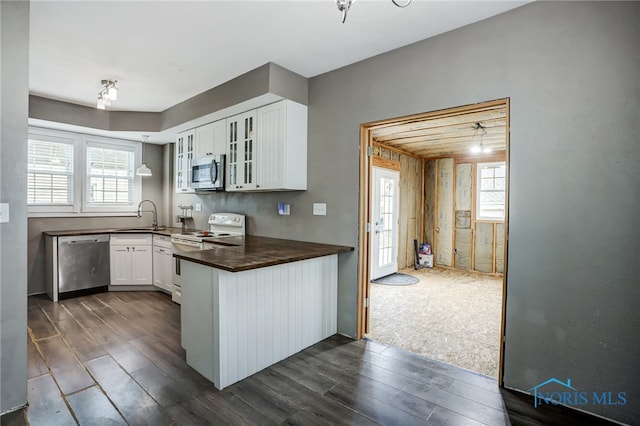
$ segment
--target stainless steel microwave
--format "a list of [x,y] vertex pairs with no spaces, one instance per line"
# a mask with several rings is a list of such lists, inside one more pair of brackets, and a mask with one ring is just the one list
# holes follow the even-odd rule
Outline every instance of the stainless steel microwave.
[[193,164],[191,170],[192,188],[198,191],[220,191],[224,190],[225,162],[225,155],[221,154],[215,154],[209,156],[197,159]]

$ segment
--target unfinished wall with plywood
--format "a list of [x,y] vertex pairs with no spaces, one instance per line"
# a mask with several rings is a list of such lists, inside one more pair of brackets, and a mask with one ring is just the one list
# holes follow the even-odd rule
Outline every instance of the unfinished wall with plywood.
[[451,266],[461,270],[470,270],[487,273],[504,273],[504,223],[497,221],[476,221],[475,213],[476,173],[478,160],[487,161],[503,161],[504,157],[497,155],[489,159],[463,158],[455,159],[451,158],[425,161],[424,174],[425,174],[424,229],[423,241],[433,244],[434,259],[436,264],[443,266]]
[[477,222],[476,226],[474,250],[474,265],[476,271],[489,273],[493,272],[494,223]]
[[504,243],[505,237],[505,232],[504,234],[505,227],[504,223],[497,223],[495,226],[495,273],[504,273],[504,269],[505,247]]
[[446,266],[452,266],[453,242],[453,230],[454,222],[453,218],[454,202],[454,160],[451,158],[437,160],[437,208],[436,241],[434,249],[434,260],[437,265]]
[[472,223],[472,204],[473,200],[472,187],[472,163],[456,164],[455,207],[455,216],[454,265],[457,269],[468,270],[472,269],[472,244],[473,238],[471,225]]
[[425,181],[424,218],[424,232],[423,241],[433,246],[435,241],[436,205],[436,160],[425,161],[424,167]]
[[400,157],[400,187],[399,210],[399,230],[398,253],[398,268],[401,269],[408,267],[413,266],[415,261],[414,239],[418,239],[419,242],[421,206],[422,199],[422,161],[413,157],[402,155]]

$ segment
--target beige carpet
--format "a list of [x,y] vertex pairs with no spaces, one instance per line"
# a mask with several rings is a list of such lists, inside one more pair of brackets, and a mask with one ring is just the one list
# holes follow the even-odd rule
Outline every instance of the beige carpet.
[[418,284],[406,286],[394,286],[371,283],[370,338],[376,341],[497,378],[499,359],[499,339],[502,302],[502,277],[436,267],[422,270],[406,269],[399,272],[416,276],[421,280]]

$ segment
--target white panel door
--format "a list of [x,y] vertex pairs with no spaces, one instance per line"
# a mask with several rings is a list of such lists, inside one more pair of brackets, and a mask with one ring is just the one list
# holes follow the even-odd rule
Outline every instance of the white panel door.
[[257,116],[258,123],[257,154],[258,163],[257,165],[258,185],[259,189],[275,189],[283,187],[285,167],[284,160],[284,148],[286,143],[285,136],[285,102],[278,102],[258,109]]
[[110,246],[110,269],[111,285],[124,285],[131,284],[131,248],[126,246]]
[[224,119],[196,128],[195,131],[195,153],[194,158],[196,159],[217,154],[225,154],[226,120]]
[[152,246],[133,246],[131,249],[131,278],[132,284],[141,285],[153,285],[152,274],[153,270],[152,266],[153,260]]
[[399,193],[399,172],[394,170],[372,167],[371,196],[371,232],[370,245],[371,249],[370,278],[374,279],[396,273],[398,268],[397,258],[398,252],[398,215]]

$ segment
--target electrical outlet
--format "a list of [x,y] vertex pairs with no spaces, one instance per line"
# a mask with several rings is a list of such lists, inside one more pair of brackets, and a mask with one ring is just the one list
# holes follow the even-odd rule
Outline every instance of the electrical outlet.
[[326,203],[313,203],[313,215],[326,215],[327,213],[327,207]]
[[201,212],[202,210],[202,203],[195,203],[195,211],[197,212]]

